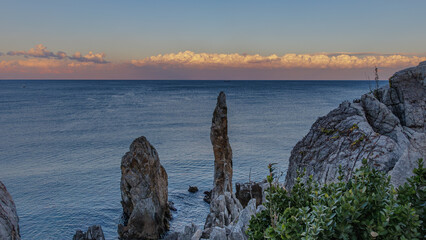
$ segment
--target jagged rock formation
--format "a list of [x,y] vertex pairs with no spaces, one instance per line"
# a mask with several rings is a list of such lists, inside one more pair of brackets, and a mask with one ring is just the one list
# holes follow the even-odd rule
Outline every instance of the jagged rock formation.
[[227,115],[226,96],[222,91],[217,98],[217,104],[213,114],[210,137],[213,147],[214,155],[215,159],[214,164],[214,184],[211,196],[210,213],[207,217],[203,237],[208,237],[213,230],[214,232],[214,227],[222,228],[228,225],[237,218],[238,215],[242,208],[241,204],[235,196],[232,190],[232,151],[228,137]]
[[264,197],[265,199],[264,193],[265,189],[269,187],[269,185],[265,180],[261,182],[252,182],[240,183],[236,183],[236,192],[235,194],[237,199],[239,200],[243,207],[246,207],[248,203],[252,198],[256,198],[256,206],[258,206],[264,202]]
[[19,225],[19,220],[14,202],[11,196],[7,190],[4,184],[0,181],[0,239],[5,240],[20,240]]
[[425,93],[426,87],[426,62],[422,62],[416,67],[405,69],[394,74],[389,80],[389,86],[378,89],[371,93],[363,95],[360,99],[351,103],[347,101],[343,102],[339,107],[325,116],[318,119],[312,126],[308,134],[300,141],[296,145],[292,151],[286,178],[286,188],[291,189],[298,170],[306,168],[306,176],[313,175],[314,180],[322,184],[336,180],[338,173],[339,165],[342,166],[345,176],[349,177],[355,169],[361,166],[363,157],[368,159],[368,163],[377,169],[387,172],[392,178],[392,183],[397,186],[401,184],[410,176],[418,158],[426,157],[425,119],[426,113]]
[[[229,240],[247,240],[249,236],[245,235],[248,228],[251,217],[257,213],[256,210],[256,204],[257,200],[254,198],[249,201],[247,205],[240,213],[238,217],[231,226],[230,228],[231,232],[228,237]],[[259,205],[262,206],[264,205]]]
[[105,238],[103,232],[103,231],[100,225],[93,225],[88,228],[87,232],[84,232],[80,230],[77,230],[75,235],[73,236],[73,240],[105,240]]
[[121,239],[158,239],[169,227],[170,212],[168,204],[168,179],[166,171],[160,163],[157,151],[148,141],[145,137],[139,137],[133,141],[130,147],[130,151],[125,154],[122,159],[121,166],[122,177],[120,186],[121,190],[124,224],[120,224],[118,228],[118,232]]

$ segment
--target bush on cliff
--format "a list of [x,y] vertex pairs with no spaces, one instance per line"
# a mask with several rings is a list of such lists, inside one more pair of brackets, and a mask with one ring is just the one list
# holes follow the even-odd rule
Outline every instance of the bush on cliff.
[[363,160],[363,166],[355,171],[348,181],[343,181],[342,171],[338,182],[327,184],[321,187],[313,181],[312,176],[306,182],[302,182],[303,172],[299,172],[291,194],[274,182],[274,173],[273,166],[269,165],[270,173],[267,179],[270,185],[267,195],[266,209],[251,219],[247,233],[250,239],[302,239],[306,240],[321,239],[346,239],[350,240],[361,239],[424,239],[425,230],[426,170],[423,166],[423,160],[419,159],[418,168],[414,170],[415,175],[409,178],[406,184],[396,189],[390,184],[390,178],[383,173],[369,167],[366,160]]

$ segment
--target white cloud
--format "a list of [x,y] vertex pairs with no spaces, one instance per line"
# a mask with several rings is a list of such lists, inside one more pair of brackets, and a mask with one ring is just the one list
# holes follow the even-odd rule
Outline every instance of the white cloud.
[[402,67],[416,65],[422,61],[426,61],[426,57],[409,56],[394,54],[396,55],[379,55],[375,53],[370,55],[365,55],[369,53],[357,53],[353,54],[349,53],[333,54],[324,53],[316,54],[286,54],[280,57],[274,54],[268,56],[240,54],[195,53],[191,51],[186,51],[175,54],[174,53],[148,57],[140,60],[132,60],[131,63],[136,66],[148,66],[177,67],[215,68],[227,67],[232,68],[299,68],[320,69],[329,68],[340,69],[367,68],[376,66],[381,67]]

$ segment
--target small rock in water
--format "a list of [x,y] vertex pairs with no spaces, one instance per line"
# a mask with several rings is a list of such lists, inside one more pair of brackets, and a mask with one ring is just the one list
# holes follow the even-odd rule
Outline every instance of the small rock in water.
[[205,196],[204,196],[203,200],[209,204],[211,203],[211,196],[212,190],[208,191],[206,191],[204,192]]
[[194,186],[189,186],[188,191],[192,193],[198,192],[198,187]]
[[177,210],[174,205],[174,202],[170,201],[168,201],[168,205],[170,210],[174,211],[178,211]]

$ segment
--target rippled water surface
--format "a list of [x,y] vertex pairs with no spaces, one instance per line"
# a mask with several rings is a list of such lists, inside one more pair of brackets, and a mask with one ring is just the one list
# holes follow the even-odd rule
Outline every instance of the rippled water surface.
[[[154,145],[169,176],[169,197],[178,209],[171,224],[171,229],[180,230],[191,221],[202,226],[210,207],[202,201],[203,191],[211,189],[213,179],[213,153],[209,137],[211,120],[218,93],[223,90],[227,94],[229,135],[234,157],[234,182],[248,181],[250,171],[252,180],[259,180],[266,175],[268,162],[278,162],[281,171],[285,172],[292,147],[307,133],[311,125],[318,117],[326,114],[344,100],[353,100],[369,90],[369,83],[364,81],[139,81],[0,81],[0,180],[5,184],[15,201],[20,219],[21,235],[23,239],[71,239],[76,229],[87,229],[88,225],[101,224],[107,239],[116,239],[121,210],[120,199],[120,161],[133,139],[143,135]],[[201,190],[195,194],[187,192],[188,185],[196,185]]]

